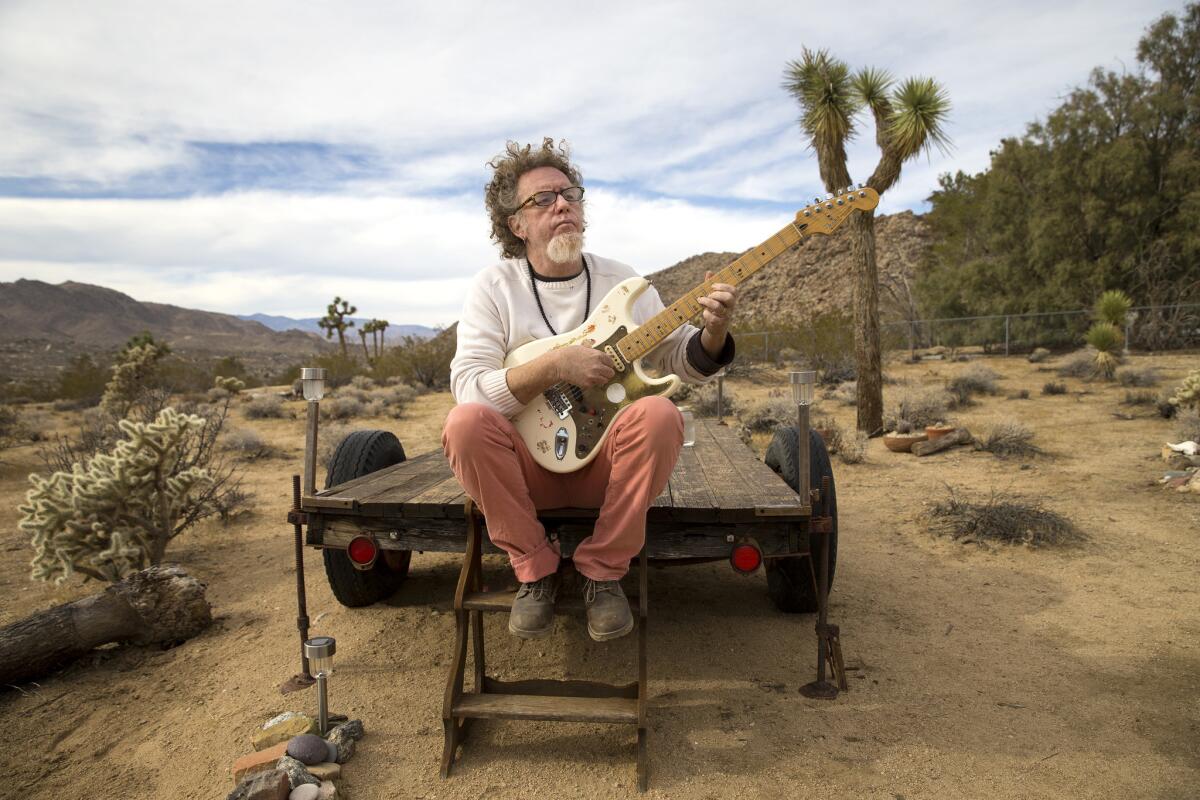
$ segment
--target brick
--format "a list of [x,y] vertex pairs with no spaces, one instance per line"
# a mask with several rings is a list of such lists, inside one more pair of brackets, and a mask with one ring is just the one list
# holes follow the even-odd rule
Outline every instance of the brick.
[[233,766],[233,776],[235,783],[240,783],[245,777],[260,772],[274,770],[276,762],[286,754],[287,741],[284,741],[272,747],[249,754],[236,760]]

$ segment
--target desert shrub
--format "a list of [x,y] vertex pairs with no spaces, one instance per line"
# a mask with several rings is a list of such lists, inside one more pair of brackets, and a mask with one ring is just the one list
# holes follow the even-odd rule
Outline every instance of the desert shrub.
[[351,379],[350,384],[353,388],[364,392],[372,390],[376,387],[376,382],[370,377],[366,375],[356,375]]
[[338,399],[355,400],[360,403],[364,403],[368,402],[369,396],[367,391],[355,388],[351,385],[336,389],[332,394],[327,396],[326,401],[332,399]]
[[101,408],[108,414],[117,419],[125,419],[133,416],[143,421],[154,419],[165,406],[169,395],[169,390],[163,382],[159,363],[171,351],[167,345],[155,341],[147,332],[131,339],[117,356],[100,402]]
[[333,422],[327,425],[322,425],[318,433],[317,463],[328,470],[338,446],[352,431],[352,427],[342,422]]
[[1137,406],[1146,405],[1156,405],[1159,399],[1156,393],[1148,391],[1126,391],[1123,398],[1120,402],[1123,405]]
[[320,415],[324,419],[344,420],[362,416],[366,410],[365,404],[356,397],[334,397],[323,401],[320,406]]
[[1026,400],[1030,398],[1030,392],[1026,389],[1022,389],[1007,396],[1007,399],[1014,400]]
[[270,394],[255,396],[244,406],[243,413],[247,419],[273,419],[284,418],[287,414],[284,408],[282,399],[276,395]]
[[1173,405],[1183,409],[1190,408],[1200,411],[1200,370],[1194,370],[1187,375],[1178,387],[1174,391],[1168,401]]
[[1152,367],[1127,367],[1116,371],[1116,378],[1120,385],[1126,387],[1153,387],[1159,383],[1160,377],[1156,368]]
[[1038,454],[1042,452],[1040,448],[1033,444],[1033,431],[1021,422],[1014,420],[1007,420],[995,424],[991,427],[983,443],[983,449],[1000,456],[1029,456]]
[[1175,417],[1179,410],[1178,406],[1170,402],[1169,398],[1163,394],[1156,395],[1155,406],[1156,410],[1160,417],[1164,419],[1171,419]]
[[908,391],[902,394],[892,416],[893,423],[887,427],[894,429],[899,421],[906,421],[919,428],[937,423],[945,420],[953,397],[943,390],[918,389]]
[[1073,352],[1057,367],[1057,374],[1061,377],[1086,378],[1092,377],[1095,371],[1095,353],[1087,350]]
[[790,400],[773,399],[753,405],[742,411],[738,416],[742,423],[748,427],[753,433],[772,432],[778,427],[796,423],[797,415],[797,408]]
[[68,410],[97,405],[104,393],[105,387],[110,377],[110,368],[99,364],[88,353],[73,357],[68,364],[59,375],[55,396],[59,399],[72,404]]
[[975,394],[987,394],[991,395],[997,393],[997,380],[1001,377],[994,370],[982,365],[972,365],[951,379],[947,384],[947,390],[954,398],[957,405],[968,405]]
[[789,347],[785,347],[778,350],[774,359],[777,366],[793,365],[798,364],[803,361],[803,355],[799,350]]
[[404,336],[399,343],[391,347],[376,360],[372,374],[377,383],[392,377],[398,377],[407,383],[423,385],[432,389],[443,389],[449,385],[450,365],[456,349],[456,326],[437,332],[434,336],[427,338],[412,336]]
[[1061,382],[1050,381],[1044,384],[1042,388],[1042,395],[1062,395],[1067,393],[1067,386]]
[[1095,305],[1094,314],[1097,319],[1118,328],[1124,324],[1128,312],[1132,306],[1132,301],[1125,293],[1119,290],[1107,290],[1099,297]]
[[100,438],[112,442],[111,450],[95,452],[70,465],[70,469],[30,475],[31,488],[21,508],[20,528],[29,534],[35,551],[32,578],[62,583],[77,572],[91,578],[114,581],[135,570],[161,562],[169,542],[198,521],[213,514],[239,486],[232,468],[216,452],[215,446],[227,416],[228,401],[199,415],[182,413],[166,407],[150,422],[122,419],[116,422],[118,436]]
[[16,445],[23,437],[23,427],[20,416],[16,409],[7,405],[0,405],[0,450]]
[[268,444],[259,433],[249,428],[229,430],[224,436],[222,442],[223,449],[236,454],[240,457],[247,460],[255,460],[272,457],[278,454],[275,448]]
[[1181,411],[1177,416],[1174,430],[1175,442],[1194,441],[1200,444],[1200,414],[1193,410]]
[[1070,520],[1058,513],[1047,509],[1038,501],[995,491],[981,501],[964,497],[948,486],[948,497],[931,505],[927,518],[928,528],[934,534],[965,542],[984,542],[995,541],[1036,546],[1067,544],[1081,540],[1083,535]]
[[[702,417],[717,416],[717,404],[718,384],[715,380],[702,384],[683,384],[672,397],[678,404],[690,407],[695,414]],[[741,404],[730,390],[725,389],[722,402],[724,415],[731,416],[739,414],[741,409]]]
[[852,436],[843,436],[839,447],[836,453],[841,461],[846,464],[855,464],[863,462],[865,458],[868,438],[865,432],[855,431]]
[[250,503],[252,496],[237,486],[223,493],[213,500],[214,511],[224,526],[228,525],[237,517],[253,514],[253,507]]
[[846,381],[837,385],[830,394],[830,397],[843,405],[850,406],[857,406],[857,381]]
[[1036,347],[1030,354],[1027,359],[1031,363],[1040,363],[1050,357],[1051,351],[1043,347]]

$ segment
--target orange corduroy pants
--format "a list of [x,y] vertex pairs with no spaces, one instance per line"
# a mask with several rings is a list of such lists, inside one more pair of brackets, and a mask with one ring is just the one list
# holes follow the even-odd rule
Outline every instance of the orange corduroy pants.
[[579,470],[563,474],[548,471],[535,462],[511,421],[489,406],[472,402],[456,406],[448,415],[443,431],[443,447],[455,476],[486,516],[488,535],[496,546],[508,553],[516,576],[522,582],[535,581],[558,570],[561,555],[557,543],[550,541],[536,515],[539,510],[568,507],[600,509],[593,533],[578,545],[572,557],[578,572],[594,580],[621,579],[645,542],[646,511],[667,483],[683,443],[683,419],[672,402],[660,396],[636,400],[617,418],[594,460]]

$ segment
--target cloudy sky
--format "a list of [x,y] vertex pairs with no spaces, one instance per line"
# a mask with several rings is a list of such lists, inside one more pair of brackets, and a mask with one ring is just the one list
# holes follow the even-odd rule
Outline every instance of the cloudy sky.
[[[808,48],[827,48],[851,64],[883,67],[896,76],[929,75],[944,83],[953,104],[951,152],[910,163],[880,210],[922,209],[941,172],[983,170],[991,148],[1052,108],[1096,66],[1133,68],[1136,42],[1147,23],[1182,4],[1161,2],[917,2],[913,3],[641,2],[229,2],[0,0],[0,282],[26,278],[102,284],[146,300],[230,313],[318,316],[335,293],[352,300],[362,315],[432,325],[454,321],[468,277],[496,259],[481,201],[487,161],[510,139],[567,138],[588,184],[589,248],[651,273],[697,252],[747,248],[774,232],[820,189],[815,160],[798,133],[796,104],[780,87],[784,65]],[[863,181],[875,164],[868,121],[851,152],[851,175]]]

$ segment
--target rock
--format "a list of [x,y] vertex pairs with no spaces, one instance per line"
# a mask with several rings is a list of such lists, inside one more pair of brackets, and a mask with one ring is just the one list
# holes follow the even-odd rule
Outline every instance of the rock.
[[1180,453],[1172,453],[1164,459],[1169,470],[1178,471],[1186,470],[1193,465],[1192,459],[1187,456]]
[[292,789],[305,784],[318,784],[321,782],[311,774],[303,763],[289,756],[285,755],[277,762],[276,768],[286,772]]
[[319,789],[318,800],[336,800],[337,792],[335,784],[328,780],[321,783]]
[[318,785],[310,784],[303,784],[292,790],[288,796],[289,800],[317,800],[320,794],[320,790]]
[[236,784],[249,776],[259,772],[274,770],[277,761],[286,754],[286,743],[282,742],[274,746],[242,757],[233,762],[233,777]]
[[266,730],[277,724],[292,718],[307,716],[301,712],[291,711],[286,711],[274,717],[268,721],[262,726],[262,730]]
[[328,762],[338,762],[338,749],[336,744],[330,741],[326,741],[326,745],[328,749]]
[[307,765],[317,764],[328,760],[329,750],[327,742],[320,737],[312,734],[301,734],[291,739],[287,744],[287,754]]
[[339,764],[332,762],[324,762],[308,766],[310,774],[322,781],[334,780],[339,778],[341,768]]
[[254,738],[253,743],[256,750],[262,750],[283,743],[298,735],[316,733],[318,727],[316,721],[305,715],[301,714],[296,716],[286,718],[257,733]]
[[257,773],[243,781],[228,795],[227,800],[285,800],[289,797],[290,785],[286,773],[279,771]]
[[352,757],[354,752],[355,742],[363,737],[365,733],[361,720],[351,720],[332,729],[326,737],[328,741],[336,745],[337,749],[337,763],[345,763]]

